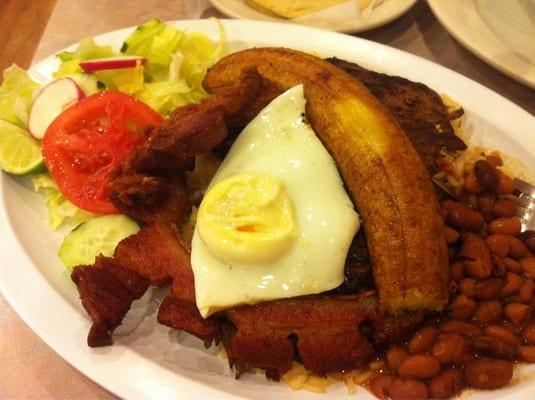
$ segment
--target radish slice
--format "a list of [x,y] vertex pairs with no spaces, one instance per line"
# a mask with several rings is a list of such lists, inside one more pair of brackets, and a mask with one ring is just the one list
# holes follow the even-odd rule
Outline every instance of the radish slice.
[[34,101],[30,110],[28,124],[29,130],[32,136],[39,140],[43,138],[48,127],[57,116],[62,113],[64,109],[86,96],[80,88],[71,78],[61,78],[52,82],[41,89]]
[[122,56],[120,57],[116,57],[96,59],[80,62],[80,67],[86,72],[94,72],[104,70],[118,69],[131,68],[135,67],[139,63],[142,65],[146,64],[147,60],[145,57],[139,56]]

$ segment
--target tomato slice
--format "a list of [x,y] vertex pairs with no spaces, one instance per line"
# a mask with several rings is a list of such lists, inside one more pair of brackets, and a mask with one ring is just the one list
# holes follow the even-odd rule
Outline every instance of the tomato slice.
[[45,163],[63,195],[75,205],[88,211],[100,214],[110,214],[118,212],[109,199],[109,189],[110,171],[135,147],[142,143],[144,129],[149,126],[158,126],[163,122],[163,118],[148,106],[132,96],[119,92],[105,91],[84,98],[62,112],[48,127],[42,142],[42,150]]

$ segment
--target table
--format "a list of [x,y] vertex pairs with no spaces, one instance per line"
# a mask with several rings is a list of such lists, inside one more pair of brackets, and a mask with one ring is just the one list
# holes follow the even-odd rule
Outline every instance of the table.
[[[42,31],[42,37],[36,48],[30,44],[21,45],[16,53],[12,51],[0,51],[4,63],[10,57],[9,63],[14,60],[27,67],[30,59],[37,61],[84,37],[128,26],[140,24],[153,17],[158,17],[165,20],[198,17],[199,13],[196,5],[207,1],[166,0],[66,0],[2,0],[0,7],[0,48],[11,35],[1,28],[3,19],[21,12],[27,13],[26,18],[20,18],[22,25],[17,28],[27,41],[38,40]],[[29,329],[0,294],[0,394],[0,398],[12,398],[111,399],[115,397],[87,379],[58,356]],[[391,24],[359,35],[364,38],[376,41],[413,53],[455,70],[481,83],[535,114],[535,91],[512,80],[478,59],[462,47],[442,28],[424,1],[420,0],[406,15]],[[209,7],[200,13],[201,17],[222,16],[214,9]],[[39,13],[30,7],[20,6],[29,3],[43,8]],[[44,16],[50,15],[47,26]]]

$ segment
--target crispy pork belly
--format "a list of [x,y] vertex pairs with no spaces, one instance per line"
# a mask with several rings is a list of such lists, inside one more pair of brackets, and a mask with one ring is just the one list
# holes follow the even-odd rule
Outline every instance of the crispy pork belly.
[[235,120],[241,118],[241,110],[248,106],[259,94],[262,84],[262,79],[255,69],[249,69],[244,71],[235,83],[217,88],[210,97],[197,104],[191,104],[176,109],[168,119],[159,127],[155,128],[149,135],[147,142],[139,150],[134,164],[136,172],[149,173],[175,172],[191,167],[191,162],[195,156],[207,152],[223,141],[227,135],[228,126],[236,124]]
[[366,362],[385,346],[405,340],[419,325],[423,319],[423,313],[413,313],[395,316],[383,315],[378,312],[377,299],[374,292],[369,291],[356,295],[309,296],[269,302],[231,309],[221,313],[231,324],[224,324],[222,328],[222,339],[231,364],[238,374],[253,368],[264,368],[268,377],[276,379],[290,369],[293,360],[300,359],[305,367],[318,375],[325,375],[332,372],[354,369]]
[[158,322],[169,327],[187,332],[197,337],[203,341],[207,348],[216,340],[218,340],[220,328],[220,320],[213,318],[203,319],[196,306],[195,302],[187,301],[169,295],[163,301],[158,311]]
[[178,329],[183,329],[201,338],[208,346],[217,336],[217,324],[211,319],[203,320],[195,306],[194,281],[189,259],[188,247],[181,240],[176,228],[168,224],[147,226],[137,233],[121,241],[116,250],[113,258],[98,257],[94,265],[76,267],[71,276],[78,288],[82,303],[94,323],[88,337],[88,345],[93,346],[109,345],[112,341],[111,334],[120,323],[130,308],[133,301],[143,295],[149,285],[160,287],[172,284],[171,291],[158,318],[161,322]]
[[[359,326],[365,321],[375,318],[377,311],[375,298],[371,296],[339,296],[323,297],[319,296],[290,299],[270,302],[228,310],[224,314],[236,329],[227,328],[223,341],[231,363],[239,374],[255,367],[265,368],[269,377],[277,379],[291,367],[293,360],[299,357],[306,368],[319,375],[356,367],[368,360],[375,353],[372,344],[359,330]],[[296,344],[294,350],[293,339]]]
[[98,256],[94,265],[76,267],[71,276],[78,289],[83,306],[91,318],[93,322],[87,338],[88,345],[92,347],[104,346],[112,343],[112,332],[119,325],[130,308],[133,301],[141,297],[148,288],[149,283],[138,274],[125,268],[113,258]]

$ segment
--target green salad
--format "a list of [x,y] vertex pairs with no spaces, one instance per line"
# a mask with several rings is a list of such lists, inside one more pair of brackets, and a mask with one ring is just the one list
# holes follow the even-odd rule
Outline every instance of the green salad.
[[[60,66],[53,74],[54,81],[46,85],[34,81],[24,69],[14,65],[5,70],[0,88],[0,168],[10,174],[27,176],[33,184],[34,190],[42,194],[49,211],[49,225],[54,231],[62,226],[75,227],[99,217],[99,213],[89,211],[68,196],[43,155],[48,130],[69,111],[99,92],[119,92],[135,97],[158,114],[158,118],[163,121],[176,108],[186,104],[198,102],[208,96],[201,84],[208,68],[225,55],[227,43],[224,28],[218,20],[220,37],[218,41],[212,41],[205,34],[185,31],[157,19],[153,19],[137,27],[124,41],[120,49],[115,49],[110,45],[97,43],[93,38],[82,39],[74,50],[56,54]],[[108,233],[99,234],[104,239],[91,250],[97,255],[103,247],[110,254],[110,240],[119,241],[125,235]],[[74,230],[68,240],[69,246],[76,246],[76,238],[88,228]],[[127,225],[129,233],[136,232],[135,221],[130,225],[119,219],[118,230]],[[105,226],[116,219],[107,218],[105,224],[95,222],[96,227]],[[49,88],[56,82],[61,82],[54,91]]]

